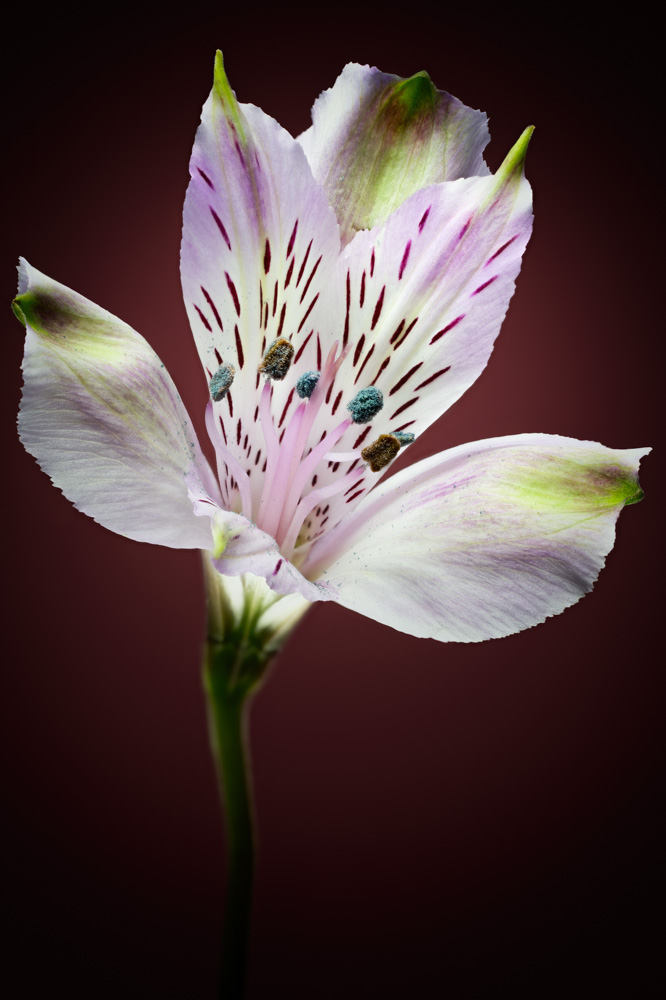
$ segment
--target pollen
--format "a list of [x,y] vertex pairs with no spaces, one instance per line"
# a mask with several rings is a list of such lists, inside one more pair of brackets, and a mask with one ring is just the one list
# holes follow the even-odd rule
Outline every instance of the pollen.
[[346,408],[351,412],[353,422],[357,424],[363,424],[368,423],[380,412],[383,407],[383,393],[374,386],[370,386],[359,391],[353,398]]
[[310,398],[320,378],[320,372],[316,371],[308,371],[299,377],[296,384],[296,392],[301,399]]
[[272,343],[267,350],[261,363],[258,367],[258,372],[270,379],[282,381],[284,379],[290,367],[294,353],[294,349],[291,343],[285,339],[279,338]]
[[401,447],[411,444],[415,440],[415,436],[412,432],[396,431],[391,433],[398,441]]
[[367,462],[373,472],[378,472],[386,466],[397,455],[400,450],[401,444],[396,434],[382,434],[372,443],[361,451],[361,455],[364,461]]
[[229,364],[222,364],[213,375],[210,381],[209,386],[211,397],[217,403],[225,397],[233,382],[235,374],[235,368]]

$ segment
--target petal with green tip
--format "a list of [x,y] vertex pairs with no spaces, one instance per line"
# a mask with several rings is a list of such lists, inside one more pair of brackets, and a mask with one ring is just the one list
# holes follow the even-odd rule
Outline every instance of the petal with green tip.
[[26,328],[23,393],[19,417],[19,432],[23,444],[76,507],[112,531],[134,539],[179,548],[212,548],[211,520],[194,515],[193,496],[218,491],[187,414],[169,374],[144,339],[116,317],[21,261],[19,291],[13,309]]
[[[349,428],[337,446],[344,453],[398,430],[420,435],[470,387],[486,366],[510,301],[532,226],[531,191],[522,170],[529,130],[516,143],[497,174],[434,185],[415,193],[382,225],[358,234],[341,255],[338,272],[327,291],[328,338],[351,346],[337,376],[345,406],[353,393],[371,385],[383,394],[383,408],[373,419],[366,438],[359,442],[358,428]],[[333,392],[321,410],[310,440],[316,442],[335,415],[336,396]],[[331,500],[331,522],[350,512],[347,496]],[[367,478],[355,493],[354,504],[375,485],[381,472]],[[336,473],[325,468],[318,481],[324,486]]]
[[448,641],[476,641],[508,635],[539,623],[576,602],[591,589],[614,542],[616,520],[624,505],[636,502],[643,496],[637,481],[638,462],[650,449],[616,451],[595,443],[548,435],[526,435],[487,440],[459,447],[425,460],[380,484],[349,517],[320,542],[302,569],[309,575],[319,575],[338,590],[340,604],[408,633]]
[[489,140],[486,114],[468,108],[449,94],[435,88],[427,73],[421,71],[407,80],[367,66],[348,64],[332,88],[319,97],[312,108],[313,126],[298,138],[306,152],[316,178],[324,187],[340,221],[343,242],[347,243],[357,231],[370,228],[384,221],[414,191],[438,182],[488,174],[482,153]]
[[[181,254],[181,276],[186,309],[208,384],[222,363],[234,365],[234,384],[222,400],[214,401],[215,416],[233,457],[252,474],[250,487],[258,503],[262,480],[255,463],[264,443],[255,432],[258,379],[257,370],[268,346],[276,339],[286,339],[299,354],[304,370],[318,368],[315,331],[326,327],[319,317],[322,294],[339,254],[339,229],[323,189],[315,182],[301,146],[279,124],[254,105],[238,104],[225,74],[222,55],[216,54],[214,87],[203,109],[190,162],[190,178],[184,208]],[[288,401],[291,385],[275,382],[272,402],[276,423]]]

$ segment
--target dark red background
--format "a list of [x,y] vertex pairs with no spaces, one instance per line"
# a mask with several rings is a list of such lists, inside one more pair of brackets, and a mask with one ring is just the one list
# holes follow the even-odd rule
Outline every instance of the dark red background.
[[[252,733],[261,852],[256,901],[250,998],[486,997],[501,989],[531,997],[591,995],[612,983],[645,995],[656,967],[655,885],[663,834],[657,791],[663,773],[660,557],[664,495],[657,482],[663,451],[644,462],[645,503],[622,514],[616,548],[593,594],[558,618],[512,638],[469,646],[416,640],[331,605],[315,607],[289,643],[253,708]],[[201,427],[205,390],[181,299],[178,269],[181,211],[192,139],[211,82],[214,49],[223,47],[230,79],[241,100],[257,103],[296,134],[308,125],[311,101],[351,59],[404,75],[426,68],[437,84],[491,115],[493,169],[526,124],[537,125],[527,169],[535,189],[536,223],[515,298],[486,373],[411,453],[424,455],[470,439],[529,431],[555,432],[624,447],[656,445],[664,375],[659,356],[663,282],[654,262],[662,243],[655,209],[663,158],[656,150],[649,24],[588,20],[558,4],[542,13],[418,2],[392,15],[354,3],[273,9],[182,4],[176,16],[160,8],[89,7],[87,15],[61,8],[48,19],[27,13],[9,34],[13,57],[9,90],[3,296],[10,303],[17,254],[131,322],[160,353]],[[198,676],[203,594],[197,555],[133,543],[103,530],[65,501],[14,438],[20,385],[21,329],[5,312],[2,423],[10,469],[4,496],[6,769],[13,960],[21,985],[11,996],[35,996],[60,986],[72,997],[212,998],[225,871],[222,828]]]

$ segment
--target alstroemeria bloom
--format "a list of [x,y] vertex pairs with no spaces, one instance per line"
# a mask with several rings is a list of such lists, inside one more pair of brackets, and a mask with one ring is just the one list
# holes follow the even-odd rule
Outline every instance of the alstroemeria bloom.
[[257,107],[236,103],[218,53],[214,85],[195,140],[185,207],[181,262],[185,303],[208,386],[206,426],[216,453],[216,471],[209,466],[170,376],[144,339],[117,318],[22,262],[16,310],[27,330],[20,432],[25,446],[78,508],[112,530],[141,541],[210,551],[219,574],[261,576],[272,593],[304,602],[331,600],[413,635],[465,641],[508,635],[562,611],[590,589],[613,543],[615,521],[623,505],[641,499],[636,467],[647,450],[615,451],[598,444],[541,434],[494,438],[450,450],[381,481],[395,456],[457,400],[484,369],[508,305],[531,228],[531,196],[522,168],[531,129],[524,133],[493,176],[481,157],[488,138],[485,116],[436,91],[424,73],[405,80],[352,64],[314,106],[312,127],[296,141]]

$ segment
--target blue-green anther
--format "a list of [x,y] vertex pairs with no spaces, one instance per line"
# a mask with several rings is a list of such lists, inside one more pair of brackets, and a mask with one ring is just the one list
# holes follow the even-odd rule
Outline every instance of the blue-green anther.
[[213,401],[218,402],[223,399],[226,395],[233,382],[235,374],[235,368],[229,364],[222,364],[213,375],[210,381],[209,386],[211,397]]
[[415,439],[415,435],[411,432],[399,431],[395,431],[391,433],[398,441],[401,447],[401,448],[407,445],[412,443]]
[[347,409],[351,412],[353,422],[359,424],[369,423],[383,408],[383,393],[377,387],[371,386],[359,391],[347,406]]
[[301,399],[310,398],[317,384],[320,377],[320,372],[316,371],[308,371],[299,377],[296,384],[296,392]]

